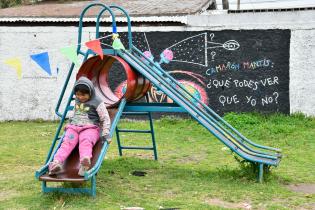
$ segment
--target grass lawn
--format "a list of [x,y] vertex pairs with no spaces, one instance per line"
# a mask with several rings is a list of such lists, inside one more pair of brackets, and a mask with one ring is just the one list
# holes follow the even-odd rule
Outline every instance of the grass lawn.
[[[170,208],[191,209],[222,209],[226,208],[239,209],[315,209],[315,194],[311,192],[296,192],[287,187],[303,183],[307,186],[315,186],[315,118],[308,118],[301,115],[286,116],[282,115],[238,114],[227,114],[224,118],[246,136],[257,143],[283,149],[283,158],[278,167],[272,169],[262,184],[256,183],[256,174],[236,161],[230,151],[224,149],[224,145],[194,121],[189,119],[164,118],[154,122],[159,158],[158,162],[152,159],[152,151],[125,151],[124,156],[119,158],[115,138],[97,176],[97,197],[93,198],[85,195],[71,195],[55,193],[49,194],[41,194],[41,183],[35,179],[34,173],[44,162],[57,126],[56,122],[8,122],[0,123],[0,162],[2,166],[0,173],[0,209],[119,209],[123,207],[139,206],[148,209]],[[150,145],[149,134],[124,134],[122,138],[125,145]],[[140,121],[132,122],[123,120],[118,126],[126,128],[148,129],[148,122]],[[145,171],[147,176],[132,176],[133,171]]]

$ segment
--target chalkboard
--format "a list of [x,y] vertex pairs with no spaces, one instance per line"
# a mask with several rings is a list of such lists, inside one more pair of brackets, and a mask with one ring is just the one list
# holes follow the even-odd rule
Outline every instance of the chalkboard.
[[[179,81],[185,85],[189,91],[218,113],[223,114],[227,112],[249,112],[256,111],[264,113],[278,112],[285,113],[290,113],[289,90],[289,60],[290,30],[226,30],[222,31],[186,31],[180,32],[176,31],[164,32],[133,32],[133,44],[139,49],[144,52],[149,51],[152,58]],[[173,101],[155,88],[150,91],[150,100],[157,102],[171,102]],[[120,38],[127,48],[127,33],[120,33]],[[124,79],[121,72],[113,76],[117,80],[116,85]],[[166,50],[172,52],[174,58],[164,59]],[[103,46],[110,45],[110,38],[102,39]],[[103,33],[102,36],[107,36],[107,33]],[[161,53],[164,58],[160,58]]]

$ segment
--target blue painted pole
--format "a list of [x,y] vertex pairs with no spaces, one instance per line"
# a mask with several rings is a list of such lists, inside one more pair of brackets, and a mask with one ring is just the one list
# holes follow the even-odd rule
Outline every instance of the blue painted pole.
[[154,159],[157,160],[158,160],[157,149],[156,147],[155,136],[153,124],[153,120],[151,114],[151,112],[149,112],[149,118],[151,133],[153,147],[154,155]]
[[127,20],[128,30],[128,40],[129,52],[133,51],[132,50],[132,38],[131,23],[130,17],[127,11],[125,10],[121,7],[114,5],[110,5],[110,8],[115,8],[119,10],[125,14]]
[[101,37],[99,35],[99,31],[100,19],[105,11],[108,11],[110,14],[112,18],[112,33],[117,33],[117,28],[115,19],[115,15],[111,9],[110,7],[104,5],[104,10],[103,8],[99,14],[98,14],[96,22],[96,38],[97,38]]
[[121,144],[120,137],[118,129],[118,127],[116,127],[115,132],[116,130],[116,134],[118,149],[120,157],[121,156],[123,155],[122,152]]
[[264,164],[260,163],[259,165],[259,169],[258,182],[261,183],[263,182],[263,170]]

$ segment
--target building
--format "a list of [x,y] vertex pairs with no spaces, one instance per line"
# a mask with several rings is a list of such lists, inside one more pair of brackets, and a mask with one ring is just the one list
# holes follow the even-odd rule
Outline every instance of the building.
[[[203,100],[217,112],[240,111],[282,112],[287,113],[302,112],[308,115],[315,116],[315,100],[312,94],[315,90],[315,74],[312,65],[315,54],[314,40],[315,16],[314,7],[310,6],[299,8],[295,7],[279,9],[213,10],[214,2],[206,0],[185,1],[168,1],[164,0],[154,1],[110,1],[104,0],[105,4],[116,4],[125,8],[131,16],[133,27],[135,45],[143,51],[151,51],[157,61],[164,48],[174,51],[174,58],[170,64],[163,63],[164,68],[172,72],[176,78],[185,82]],[[51,120],[56,119],[54,109],[71,63],[59,50],[66,46],[77,45],[77,26],[80,12],[90,1],[75,2],[60,4],[49,3],[9,8],[0,10],[0,52],[2,64],[0,70],[0,121],[38,119]],[[95,10],[84,19],[85,26],[82,40],[88,41],[95,38]],[[50,68],[50,72],[44,70],[29,56],[48,51]],[[105,33],[111,32],[111,19],[107,13],[101,20],[102,24],[101,31]],[[118,31],[124,37],[126,21],[124,17],[117,17]],[[20,60],[22,73],[6,63],[14,59]],[[168,100],[155,95],[153,100]]]

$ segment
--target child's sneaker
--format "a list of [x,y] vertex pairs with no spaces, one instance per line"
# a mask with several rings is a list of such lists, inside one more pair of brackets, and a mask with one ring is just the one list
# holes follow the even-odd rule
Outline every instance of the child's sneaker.
[[80,168],[78,173],[78,175],[83,176],[84,176],[84,173],[89,170],[91,166],[91,162],[90,158],[86,157],[84,157],[80,163]]
[[64,172],[63,165],[57,160],[55,160],[49,163],[49,165],[48,170],[49,168],[49,175],[56,175]]

